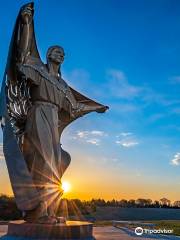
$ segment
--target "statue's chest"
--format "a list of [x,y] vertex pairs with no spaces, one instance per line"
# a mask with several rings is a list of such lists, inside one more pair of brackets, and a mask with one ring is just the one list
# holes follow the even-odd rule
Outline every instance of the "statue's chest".
[[64,99],[66,95],[67,89],[66,85],[57,81],[54,81],[54,79],[48,79],[40,75],[39,84],[38,86],[34,86],[31,91],[32,101],[41,100],[53,103],[57,105],[61,106]]

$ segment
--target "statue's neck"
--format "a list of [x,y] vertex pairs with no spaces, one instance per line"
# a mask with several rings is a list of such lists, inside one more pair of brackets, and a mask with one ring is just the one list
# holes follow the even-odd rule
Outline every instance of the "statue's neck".
[[49,74],[53,76],[54,77],[59,78],[61,74],[60,70],[61,66],[61,65],[49,62],[48,64],[48,68]]

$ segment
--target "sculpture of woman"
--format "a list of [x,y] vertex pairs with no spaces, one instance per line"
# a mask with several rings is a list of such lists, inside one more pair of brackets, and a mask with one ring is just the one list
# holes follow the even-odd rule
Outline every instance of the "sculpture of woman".
[[76,119],[86,114],[94,111],[103,113],[109,108],[84,96],[70,87],[62,78],[60,68],[63,62],[65,54],[63,48],[59,46],[53,46],[48,49],[47,54],[47,62],[45,65],[40,58],[37,48],[35,39],[33,18],[34,12],[33,3],[29,3],[22,7],[18,16],[11,42],[9,53],[8,61],[5,73],[4,83],[2,87],[1,116],[5,122],[3,128],[4,144],[4,151],[11,182],[18,208],[23,212],[24,219],[29,222],[48,223],[56,223],[57,219],[55,215],[55,204],[62,194],[60,183],[61,178],[70,162],[70,155],[62,149],[60,142],[61,133],[66,126]]

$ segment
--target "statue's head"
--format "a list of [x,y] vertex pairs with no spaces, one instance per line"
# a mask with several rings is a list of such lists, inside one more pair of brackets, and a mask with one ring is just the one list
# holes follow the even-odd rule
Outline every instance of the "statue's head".
[[64,60],[65,52],[64,54],[64,49],[62,47],[58,46],[50,46],[52,47],[48,47],[50,48],[48,49],[46,57],[47,57],[47,62],[53,62],[57,64],[62,64]]

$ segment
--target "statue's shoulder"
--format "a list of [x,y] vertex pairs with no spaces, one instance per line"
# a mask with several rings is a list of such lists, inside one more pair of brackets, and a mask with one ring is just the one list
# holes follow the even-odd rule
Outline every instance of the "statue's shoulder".
[[40,58],[35,57],[31,56],[28,56],[25,60],[24,64],[27,65],[35,66],[33,65],[37,66],[41,66],[44,65]]
[[39,59],[31,56],[27,59],[26,60],[24,64],[21,64],[20,68],[19,68],[22,73],[33,80],[36,80],[40,78],[42,79],[42,78],[47,81],[51,84],[55,86],[58,90],[62,91],[65,93],[69,90],[70,90],[68,85],[60,76],[60,79],[58,80],[49,74],[47,66]]
[[31,57],[28,57],[23,65],[24,67],[28,67],[33,69],[40,73],[40,74],[47,73],[47,69],[45,64],[38,58],[30,56]]
[[44,78],[49,79],[49,76],[47,68],[45,64],[38,58],[36,58],[31,56],[29,57],[28,57],[24,63],[19,65],[19,68],[20,72],[21,72],[27,76],[30,76],[31,74],[31,78],[36,76],[36,78],[39,74],[39,77],[43,77]]

